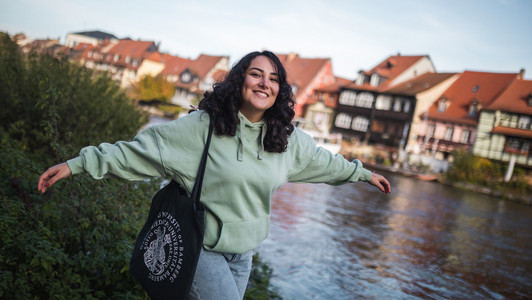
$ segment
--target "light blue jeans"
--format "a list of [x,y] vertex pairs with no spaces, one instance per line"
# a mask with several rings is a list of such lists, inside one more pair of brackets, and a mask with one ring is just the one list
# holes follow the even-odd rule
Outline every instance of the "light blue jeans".
[[242,254],[232,254],[209,251],[202,248],[198,262],[196,271],[191,290],[189,294],[189,299],[198,300],[217,300],[221,299],[228,300],[233,300],[243,299],[245,293],[251,270],[252,264],[253,250],[247,252]]

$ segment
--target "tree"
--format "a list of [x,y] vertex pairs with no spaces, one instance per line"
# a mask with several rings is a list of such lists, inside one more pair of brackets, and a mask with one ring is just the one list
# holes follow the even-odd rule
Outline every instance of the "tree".
[[155,76],[146,75],[140,79],[137,83],[133,84],[132,89],[132,97],[138,100],[150,101],[155,100],[159,100],[164,102],[168,102],[173,96],[175,92],[175,88],[173,84],[169,82],[160,75]]

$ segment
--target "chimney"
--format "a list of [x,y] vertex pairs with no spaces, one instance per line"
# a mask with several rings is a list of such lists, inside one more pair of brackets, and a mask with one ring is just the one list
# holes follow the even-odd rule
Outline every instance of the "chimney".
[[518,78],[523,79],[525,74],[525,69],[523,68],[521,68],[519,72]]
[[296,53],[292,52],[291,51],[288,55],[287,60],[289,62],[293,60],[297,55]]

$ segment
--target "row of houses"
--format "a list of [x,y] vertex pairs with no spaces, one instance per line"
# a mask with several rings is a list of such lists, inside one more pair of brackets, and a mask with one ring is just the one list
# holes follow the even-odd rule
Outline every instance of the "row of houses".
[[[398,54],[387,58],[368,71],[360,71],[356,79],[348,83],[341,83],[336,87],[329,87],[316,90],[315,97],[320,102],[309,105],[306,117],[308,122],[327,122],[332,132],[338,132],[355,141],[357,145],[374,145],[392,157],[411,164],[418,161],[429,166],[433,172],[446,171],[454,150],[469,151],[478,156],[505,163],[509,163],[532,169],[532,158],[530,154],[532,139],[532,81],[524,79],[524,70],[514,73],[501,73],[470,71],[458,73],[437,73],[429,56],[403,56]],[[330,107],[325,112],[321,107]]]
[[[514,73],[501,73],[470,71],[451,73],[438,73],[429,55],[393,55],[380,62],[372,69],[359,71],[355,79],[335,77],[330,58],[304,58],[295,53],[277,54],[286,69],[295,97],[296,118],[305,126],[327,133],[341,134],[344,140],[356,146],[347,151],[356,153],[357,149],[369,149],[374,152],[379,151],[398,163],[411,163],[417,161],[429,166],[435,172],[445,171],[454,151],[462,149],[492,160],[513,164],[532,169],[531,145],[532,141],[532,82],[523,78],[524,70]],[[161,75],[175,86],[175,94],[171,102],[187,108],[193,99],[197,99],[229,70],[229,57],[201,54],[195,59],[184,58],[159,52],[159,46],[153,42],[119,38],[99,31],[68,33],[65,45],[59,45],[59,40],[38,40],[22,43],[24,49],[45,49],[55,55],[62,54],[91,68],[107,72],[126,89],[145,75]]]

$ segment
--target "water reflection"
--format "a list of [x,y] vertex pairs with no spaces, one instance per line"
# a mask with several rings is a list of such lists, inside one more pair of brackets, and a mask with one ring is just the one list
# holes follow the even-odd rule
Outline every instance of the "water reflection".
[[446,299],[452,298],[503,299],[508,298],[515,299],[532,297],[531,273],[532,269],[532,211],[531,207],[451,188],[438,184],[387,174],[395,192],[390,196],[378,193],[376,189],[366,184],[340,186],[289,184],[276,193],[272,201],[272,223],[269,237],[258,249],[261,255],[274,269],[274,284],[278,286],[286,299]]

